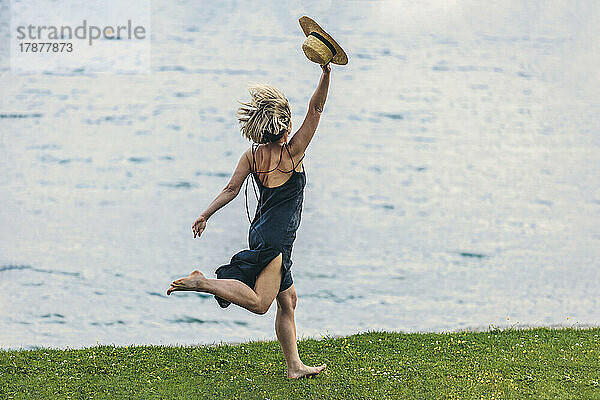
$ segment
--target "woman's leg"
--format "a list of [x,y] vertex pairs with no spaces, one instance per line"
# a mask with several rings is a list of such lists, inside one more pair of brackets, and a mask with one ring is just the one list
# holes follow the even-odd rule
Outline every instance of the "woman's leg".
[[294,284],[291,287],[281,292],[277,296],[277,313],[275,323],[276,334],[281,345],[286,362],[288,378],[298,378],[317,374],[326,368],[326,364],[316,367],[311,367],[304,365],[300,359],[297,348],[296,335],[296,329],[294,317],[294,312],[297,301],[297,296]]
[[175,291],[192,291],[207,292],[238,305],[250,311],[261,315],[266,313],[276,296],[280,287],[281,277],[282,255],[278,254],[263,270],[258,277],[255,286],[254,291],[245,284],[235,279],[208,279],[199,271],[193,271],[189,276],[177,280],[173,282],[167,292],[168,295]]

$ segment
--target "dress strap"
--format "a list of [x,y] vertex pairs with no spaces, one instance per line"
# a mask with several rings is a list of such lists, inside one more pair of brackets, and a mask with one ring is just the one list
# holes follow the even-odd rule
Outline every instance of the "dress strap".
[[[255,173],[269,173],[273,171],[278,170],[281,172],[288,173],[294,171],[297,165],[295,164],[292,156],[287,142],[284,142],[284,144],[281,148],[279,160],[277,165],[272,169],[265,171],[257,171],[256,160],[256,152],[258,145],[253,143],[252,145],[253,167],[251,171]],[[288,171],[281,170],[279,167],[282,160],[284,146],[289,156],[292,163],[293,168]],[[304,158],[305,154],[303,154],[298,163],[299,164]]]
[[270,170],[266,171],[257,171],[256,164],[256,158],[255,156],[258,145],[253,143],[252,145],[253,165],[254,172],[258,174],[259,173],[267,173],[277,170],[280,164],[281,164],[283,152],[283,145],[281,149],[279,161],[276,167]]
[[[289,156],[292,163],[292,169],[288,171],[284,171],[278,168],[277,169],[282,172],[287,173],[295,171],[296,166],[294,163],[294,161],[290,151],[289,146],[287,142],[285,142],[283,147],[282,145],[282,151],[284,146],[285,147],[287,151]],[[299,164],[303,159],[305,155],[306,154],[303,154],[298,163]],[[303,171],[304,169],[304,164],[303,166]]]

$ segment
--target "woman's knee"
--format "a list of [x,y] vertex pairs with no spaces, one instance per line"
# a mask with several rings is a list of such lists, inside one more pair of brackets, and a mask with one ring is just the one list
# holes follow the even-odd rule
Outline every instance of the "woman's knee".
[[248,305],[246,308],[250,311],[254,313],[259,315],[263,315],[267,313],[272,303],[272,300],[270,304],[266,299],[257,296],[256,299],[252,300]]
[[259,305],[253,312],[259,315],[263,315],[267,313],[270,307],[270,305]]
[[279,308],[283,311],[294,311],[296,307],[297,303],[297,294],[294,285],[278,294],[277,299],[277,303]]

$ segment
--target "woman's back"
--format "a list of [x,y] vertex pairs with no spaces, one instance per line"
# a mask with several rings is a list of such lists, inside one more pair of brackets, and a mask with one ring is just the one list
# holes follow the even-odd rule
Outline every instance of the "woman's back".
[[253,149],[253,159],[250,160],[252,168],[252,172],[256,172],[259,179],[263,186],[272,188],[284,184],[291,176],[294,169],[299,172],[303,171],[303,154],[299,157],[292,157],[289,147],[286,143],[269,143],[267,144],[262,144]]

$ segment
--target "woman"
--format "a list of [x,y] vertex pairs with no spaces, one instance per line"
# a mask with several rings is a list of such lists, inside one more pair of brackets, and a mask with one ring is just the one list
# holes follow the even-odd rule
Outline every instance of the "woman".
[[296,331],[294,317],[297,296],[291,273],[291,250],[300,221],[306,176],[303,166],[304,153],[316,131],[327,96],[330,77],[330,67],[328,63],[323,68],[318,87],[311,98],[304,122],[288,143],[288,136],[291,131],[291,112],[288,101],[279,90],[267,85],[258,85],[251,87],[252,102],[242,104],[238,113],[242,134],[255,143],[242,155],[229,183],[193,224],[192,229],[195,237],[200,237],[210,216],[237,196],[247,176],[251,173],[259,187],[260,195],[255,215],[249,230],[249,250],[243,250],[233,256],[230,263],[217,268],[217,279],[208,279],[199,271],[194,271],[188,276],[172,282],[167,294],[177,291],[194,291],[211,293],[223,308],[233,303],[257,314],[266,314],[274,299],[278,300],[275,329],[286,360],[288,378],[298,378],[317,374],[326,368],[326,364],[315,367],[305,365],[299,358],[296,342]]

